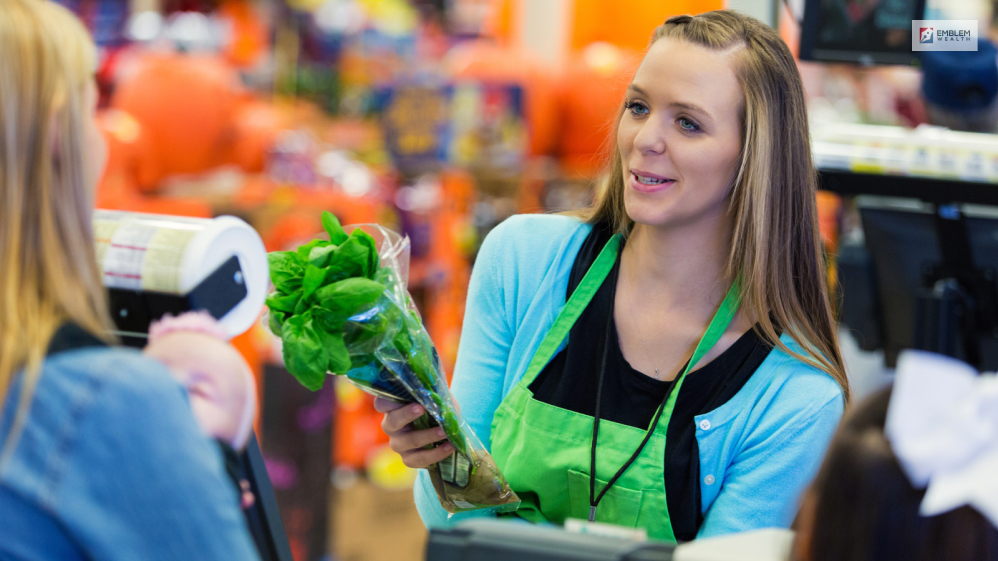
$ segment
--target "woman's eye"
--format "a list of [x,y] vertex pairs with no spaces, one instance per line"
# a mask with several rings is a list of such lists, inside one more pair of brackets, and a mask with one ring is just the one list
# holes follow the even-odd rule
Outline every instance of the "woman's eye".
[[630,111],[634,115],[645,115],[649,112],[648,108],[639,102],[630,101],[625,104],[625,108]]
[[699,126],[695,121],[685,117],[680,117],[677,121],[683,130],[694,132],[701,130]]

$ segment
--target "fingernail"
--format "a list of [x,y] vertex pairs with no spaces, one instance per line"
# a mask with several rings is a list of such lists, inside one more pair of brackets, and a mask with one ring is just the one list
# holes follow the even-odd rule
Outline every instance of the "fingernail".
[[422,408],[420,405],[416,404],[417,405],[413,405],[411,409],[414,414],[418,414],[422,413]]
[[448,442],[449,443],[444,444],[443,448],[448,451],[452,451],[454,450],[454,446],[452,444]]
[[439,437],[443,437],[445,436],[445,432],[443,428],[438,428],[436,432],[436,435]]

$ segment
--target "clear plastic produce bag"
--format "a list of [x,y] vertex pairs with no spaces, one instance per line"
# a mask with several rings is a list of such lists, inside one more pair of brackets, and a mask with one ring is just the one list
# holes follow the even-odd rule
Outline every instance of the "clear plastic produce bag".
[[294,251],[270,253],[271,278],[276,289],[266,301],[270,310],[267,324],[282,340],[286,367],[306,388],[319,389],[327,374],[342,375],[366,392],[400,402],[417,402],[428,412],[416,422],[417,429],[440,425],[456,452],[428,469],[442,506],[450,513],[482,509],[503,512],[515,511],[520,502],[479,439],[463,419],[452,397],[436,350],[407,291],[410,240],[378,225],[356,225],[348,235],[331,214],[323,213],[323,224],[331,240],[313,240]]

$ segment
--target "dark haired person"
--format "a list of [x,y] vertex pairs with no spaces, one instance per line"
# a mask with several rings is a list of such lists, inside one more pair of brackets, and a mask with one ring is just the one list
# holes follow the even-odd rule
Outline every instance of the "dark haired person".
[[981,38],[976,51],[927,51],[919,54],[923,73],[921,92],[925,102],[926,115],[930,124],[958,131],[988,133],[998,133],[998,51],[990,40]]
[[878,393],[852,410],[838,430],[816,480],[806,495],[794,548],[794,561],[998,561],[998,379],[993,375],[976,377],[971,367],[945,357],[908,351],[899,358],[895,387]]

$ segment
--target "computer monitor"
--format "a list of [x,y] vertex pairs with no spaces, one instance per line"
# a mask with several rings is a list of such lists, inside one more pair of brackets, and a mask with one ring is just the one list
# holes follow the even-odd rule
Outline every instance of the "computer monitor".
[[[900,351],[909,348],[923,348],[952,355],[983,370],[998,370],[998,335],[995,331],[995,275],[998,270],[998,207],[982,207],[967,205],[947,209],[917,202],[903,203],[864,198],[858,201],[866,248],[872,268],[873,322],[880,330],[871,336],[884,351],[886,365],[893,366]],[[969,257],[953,240],[946,240],[946,228],[959,225],[960,219],[966,234],[962,245],[969,246]],[[959,287],[937,282],[940,278],[949,278],[951,273],[960,278]],[[951,267],[962,258],[971,264],[972,273],[968,275],[966,267]],[[972,317],[969,334],[961,314]],[[850,295],[846,289],[844,299],[862,298],[866,295]]]
[[858,63],[866,65],[881,64],[909,65],[915,63],[916,58],[911,48],[911,21],[922,19],[926,0],[806,0],[801,33],[800,60]]

